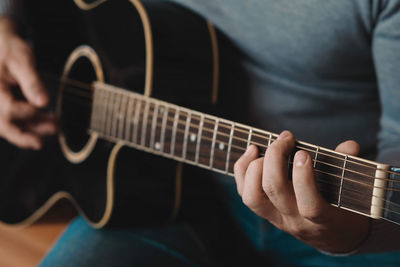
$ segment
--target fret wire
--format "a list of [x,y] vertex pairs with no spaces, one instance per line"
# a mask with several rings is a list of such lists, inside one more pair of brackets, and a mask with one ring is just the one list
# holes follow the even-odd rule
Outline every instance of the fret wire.
[[108,119],[106,123],[106,131],[107,135],[112,136],[112,119],[113,113],[112,115],[114,108],[114,101],[115,95],[111,93],[110,93],[108,109]]
[[[366,177],[375,178],[375,177],[361,173],[357,172],[353,170],[348,170],[348,171],[358,174],[362,175]],[[301,147],[302,146],[297,146],[298,148],[313,152],[313,151],[307,148]],[[341,169],[339,168],[341,167],[334,165],[330,164],[333,167]],[[261,144],[260,144],[254,142],[252,143],[260,146],[264,146]],[[330,155],[325,153],[321,153],[319,154],[323,154],[327,156],[331,156]],[[329,165],[329,163],[323,163],[328,165]],[[206,127],[205,130],[207,130]],[[332,157],[335,158],[337,157]],[[238,139],[237,137],[236,139]],[[349,160],[348,162],[350,162]]]
[[91,112],[90,128],[93,129],[97,129],[99,113],[98,111],[99,107],[98,103],[99,101],[98,91],[96,89],[94,92],[94,97],[93,104]]
[[228,173],[229,169],[230,155],[231,153],[232,141],[235,128],[235,124],[234,122],[231,126],[231,128],[229,138],[227,152],[226,164],[225,169],[225,173]]
[[[149,150],[145,147],[143,147],[139,145],[133,144],[131,144],[135,147],[138,147],[144,149],[146,149]],[[183,160],[172,156],[167,156],[171,158],[178,159],[179,161],[183,161]],[[214,168],[212,169],[218,172],[224,173],[224,172],[218,169],[214,169]],[[194,164],[194,162],[186,161],[184,161],[190,164]],[[232,176],[233,176],[233,173],[229,172],[228,174]],[[326,173],[328,175],[335,176],[337,176],[332,174]],[[201,166],[206,168],[208,166]],[[352,189],[345,189],[348,190],[354,190]],[[150,151],[152,150],[149,151],[154,153],[154,151]],[[113,138],[109,138],[112,140],[113,140]],[[391,201],[386,201],[388,202],[389,202]],[[325,181],[320,181],[323,182]],[[358,192],[360,191],[355,191]],[[383,200],[385,201],[387,200]],[[343,208],[342,206],[341,208]]]
[[319,146],[317,146],[314,159],[313,167],[316,168],[317,159],[319,150]]
[[117,137],[117,129],[119,113],[121,97],[121,95],[117,93],[116,95],[115,93],[115,98],[113,110],[114,110],[113,112],[112,129],[112,136]]
[[[348,170],[348,171],[365,176],[365,177],[369,177],[375,179],[375,177],[368,175],[352,170]],[[304,147],[302,147],[298,145],[297,148],[305,150],[310,152],[314,152],[314,151],[308,148]],[[322,162],[325,164],[333,167],[338,168],[340,169],[341,167],[331,164],[330,164],[326,162]],[[261,147],[266,147],[262,144],[256,143],[257,142],[253,142],[251,143]],[[318,153],[322,155],[330,156],[329,154],[323,153]],[[238,140],[243,140],[244,142],[244,139],[233,137]],[[204,129],[209,131],[210,132],[211,132],[210,129],[204,128]],[[178,120],[181,122],[183,122],[184,121]],[[224,135],[222,132],[221,135]],[[350,161],[348,160],[348,162],[352,162]],[[334,157],[332,158],[337,158],[335,157]],[[191,125],[193,125],[192,123]]]
[[[375,168],[372,166],[367,165],[359,162],[354,162],[349,160],[348,162],[351,163],[349,162],[353,162],[355,164],[366,167],[370,169],[376,169],[376,166]],[[385,170],[385,173],[392,173],[398,175],[398,174],[394,172],[388,171]],[[333,155],[326,154],[330,157],[333,158],[338,158]]]
[[[324,153],[320,153],[326,155],[333,158],[337,158],[339,157],[332,156],[328,154]],[[365,165],[359,163],[357,162],[353,162],[358,165],[364,166]],[[310,150],[306,148],[305,150],[312,151]],[[365,167],[372,168],[369,166],[365,166]],[[271,141],[271,138],[268,139]],[[347,162],[351,162],[353,161],[349,161]],[[371,178],[375,178],[373,177],[371,176]],[[259,145],[261,145],[260,143]],[[271,135],[272,137],[272,134]]]
[[106,110],[105,105],[106,93],[104,90],[96,89],[99,90],[100,97],[99,100],[99,114],[98,126],[98,130],[103,132],[104,131],[103,129],[105,126],[106,116],[105,118]]
[[171,149],[170,150],[172,155],[175,156],[175,146],[176,134],[178,121],[179,117],[180,109],[178,108],[175,109],[175,114],[174,118],[172,134],[171,147]]
[[[351,162],[357,165],[366,167],[367,168],[376,170],[378,169],[375,165],[375,167],[365,164],[355,161],[352,161],[348,160],[349,164]],[[393,174],[398,175],[398,173],[392,171],[382,170],[386,173],[389,173]],[[331,158],[338,158],[333,155],[329,155],[329,154],[327,155]],[[109,88],[114,88],[110,86],[109,86]],[[123,89],[118,89],[121,90]],[[375,177],[370,177],[373,178]],[[105,86],[107,86],[106,84]],[[385,180],[387,180],[386,178]]]
[[340,185],[339,192],[338,200],[338,204],[337,204],[339,208],[341,205],[341,197],[343,186],[344,176],[345,172],[345,168],[347,159],[347,155],[346,154],[344,161],[342,172]]
[[[355,162],[348,160],[349,164],[350,162],[360,166],[363,166],[367,168],[376,170],[378,168],[368,165],[358,162]],[[398,173],[391,171],[384,170],[385,173],[389,173],[393,174],[398,175]],[[332,158],[338,158],[332,155],[327,155]],[[121,90],[120,88],[119,90]]]
[[213,137],[212,138],[212,142],[211,146],[210,157],[209,168],[212,168],[213,164],[215,149],[215,145],[217,132],[219,121],[219,119],[216,119],[215,121]]
[[102,101],[104,105],[103,105],[104,107],[102,111],[102,124],[100,129],[102,133],[106,133],[107,115],[109,100],[108,102],[109,93],[107,91],[103,91],[103,99]]
[[195,161],[197,165],[199,162],[199,158],[200,146],[200,142],[203,129],[204,119],[204,115],[202,114],[200,114],[200,121],[198,135],[196,147]]
[[161,146],[160,150],[162,154],[164,150],[165,134],[166,126],[168,114],[169,112],[169,105],[166,105],[164,111],[163,119],[161,129]]
[[134,120],[134,128],[133,139],[134,143],[138,144],[138,133],[140,118],[141,110],[142,102],[143,104],[142,100],[136,99],[135,117]]
[[125,121],[125,138],[126,140],[130,140],[131,135],[130,131],[132,127],[130,127],[131,123],[133,120],[133,118],[131,116],[135,114],[132,114],[133,110],[134,97],[129,97],[128,104]]
[[[318,160],[317,159],[317,163],[322,163],[327,166],[333,167],[338,169],[342,170],[344,169],[340,166],[338,166],[336,165],[331,163]],[[348,170],[348,171],[367,177],[376,179],[375,178],[375,176],[373,176],[361,173],[354,170]],[[310,152],[314,152],[310,149],[308,149],[300,146],[296,146],[296,148]],[[323,155],[329,156],[329,154],[325,154]],[[345,155],[346,159],[348,156],[349,155]],[[348,159],[347,162],[349,162]],[[345,159],[340,159],[343,160]],[[320,154],[322,154],[321,152]]]
[[159,102],[156,102],[155,107],[154,106],[153,118],[151,128],[150,145],[151,149],[152,148],[154,147],[155,131],[156,125],[158,118],[159,106]]
[[270,132],[269,131],[268,144],[266,149],[271,145],[272,137],[272,133]]
[[[360,182],[358,182],[354,180],[347,178],[345,178],[343,179],[348,180],[352,182],[357,183],[364,186],[371,187],[370,185]],[[340,176],[328,173],[321,171],[319,171],[326,174],[329,175],[336,177],[341,178]],[[316,170],[318,171],[320,170]]]
[[186,123],[185,127],[184,138],[183,147],[182,156],[185,160],[186,159],[187,153],[187,144],[188,140],[189,126],[191,119],[191,112],[187,113]]
[[252,126],[251,128],[249,128],[248,138],[247,143],[247,147],[251,146],[250,145],[253,131],[253,130]]
[[[224,172],[218,169],[212,168],[212,170],[219,172],[224,173]],[[141,148],[146,149],[146,148],[139,145],[135,145],[133,146]],[[194,162],[186,161],[184,162],[186,162],[190,164],[194,164]],[[178,158],[177,158],[179,161],[183,161],[185,160]],[[175,158],[177,157],[169,156],[168,157],[173,158],[177,159]],[[200,166],[205,168],[208,166]],[[233,173],[229,173],[229,174],[233,176]],[[149,151],[154,153],[154,151],[150,151],[152,150]],[[350,188],[349,190],[351,190]]]
[[149,99],[147,101],[146,99],[145,110],[143,116],[143,120],[141,136],[141,145],[144,146],[145,146],[146,135],[147,129],[148,114],[150,107],[151,103]]
[[[364,204],[370,205],[370,199],[372,199],[368,196],[365,196],[365,192],[353,188],[349,188],[343,187],[343,192],[345,192],[345,191],[359,194],[361,195],[357,198],[360,200],[364,200],[366,201]],[[316,181],[317,183],[324,184],[329,186],[331,190],[328,192],[333,193],[336,191],[337,191],[339,186],[327,180],[322,179],[318,179],[318,177],[317,176]],[[333,203],[333,201],[332,199],[332,204],[335,204],[337,207],[341,207],[343,206],[339,206],[335,203]],[[320,190],[325,191],[320,187],[317,189]],[[347,198],[352,197],[349,195],[347,195]]]
[[[217,169],[217,171],[218,171],[218,170]],[[232,175],[233,175],[233,174],[232,173]]]
[[[131,145],[135,146],[133,147],[138,147],[144,149],[144,150],[152,152],[152,151],[145,147],[140,147],[142,146],[138,145],[132,143]],[[320,171],[320,172],[325,174],[329,176],[338,177],[340,178],[340,176],[326,172]],[[168,157],[176,159],[180,161],[182,161],[182,159],[176,157],[165,155]],[[224,172],[218,169],[214,169],[213,167],[213,170],[223,173],[225,173]],[[195,166],[194,162],[190,161],[184,161],[190,164],[194,164]],[[231,172],[228,172],[228,174],[232,176],[235,175]],[[207,166],[200,165],[196,165],[202,167],[207,168]],[[115,138],[110,137],[109,139],[115,141]],[[383,199],[383,201],[387,202],[391,202],[390,201]],[[368,185],[364,184],[360,184],[368,187]],[[350,179],[348,179],[350,182],[354,181]],[[354,191],[353,189],[345,189],[348,190],[352,190]],[[360,192],[358,191],[356,191],[356,192]],[[320,170],[315,170],[318,171]],[[106,136],[105,138],[107,138]]]
[[101,107],[102,107],[101,112],[101,125],[99,125],[99,132],[105,133],[106,126],[107,112],[107,102],[108,104],[107,97],[107,92],[102,90],[102,94]]
[[126,96],[122,97],[121,106],[119,118],[119,130],[118,137],[122,139],[123,137],[124,128],[126,117],[127,119],[126,112],[127,106],[127,102],[128,100]]

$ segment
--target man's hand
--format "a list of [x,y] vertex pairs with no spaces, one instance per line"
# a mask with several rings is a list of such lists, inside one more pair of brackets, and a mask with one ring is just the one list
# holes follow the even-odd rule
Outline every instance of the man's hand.
[[[288,180],[288,172],[287,168],[288,158],[295,145],[295,138],[289,131],[283,131],[267,150],[264,158],[258,158],[257,147],[253,145],[248,148],[244,155],[236,162],[234,170],[238,191],[244,203],[253,211],[260,216],[266,219],[280,229],[289,233],[308,244],[318,249],[334,253],[341,253],[350,252],[363,242],[369,233],[369,218],[359,215],[331,206],[324,201],[317,188],[310,155],[304,151],[298,151],[294,157],[292,181]],[[359,147],[355,141],[347,141],[339,145],[335,150],[350,155],[358,155]]]
[[[34,59],[32,51],[28,44],[24,41],[16,34],[12,20],[8,18],[0,18],[0,136],[6,139],[10,142],[22,148],[40,149],[42,145],[42,138],[47,135],[54,134],[56,130],[55,116],[45,113],[40,109],[47,105],[49,101],[49,97],[35,69]],[[19,98],[15,95],[22,94],[25,99]]]

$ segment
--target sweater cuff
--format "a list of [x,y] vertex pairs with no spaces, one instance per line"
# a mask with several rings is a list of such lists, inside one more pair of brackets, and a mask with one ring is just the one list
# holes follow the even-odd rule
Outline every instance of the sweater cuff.
[[3,0],[1,1],[0,2],[0,16],[8,15],[12,15],[13,11],[11,0]]

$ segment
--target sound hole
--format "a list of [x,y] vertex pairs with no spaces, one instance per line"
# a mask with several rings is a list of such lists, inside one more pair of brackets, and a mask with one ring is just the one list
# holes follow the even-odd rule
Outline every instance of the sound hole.
[[92,81],[96,80],[96,75],[92,63],[85,57],[80,57],[73,65],[64,84],[64,88],[62,94],[61,125],[62,130],[65,136],[68,147],[74,152],[80,151],[86,144],[89,138],[88,131],[90,127],[90,121],[93,96],[93,90],[90,88]]

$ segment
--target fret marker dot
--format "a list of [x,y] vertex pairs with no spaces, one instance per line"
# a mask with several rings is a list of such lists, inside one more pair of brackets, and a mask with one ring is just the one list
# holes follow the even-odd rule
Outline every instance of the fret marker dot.
[[191,135],[190,133],[190,141],[192,142],[196,141],[196,136],[193,132]]
[[159,109],[159,113],[162,114],[164,113],[164,108],[162,107]]
[[219,144],[219,148],[220,150],[224,150],[225,146],[224,143],[220,142]]
[[156,142],[155,145],[155,149],[158,150],[162,147],[161,146],[159,142]]

